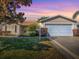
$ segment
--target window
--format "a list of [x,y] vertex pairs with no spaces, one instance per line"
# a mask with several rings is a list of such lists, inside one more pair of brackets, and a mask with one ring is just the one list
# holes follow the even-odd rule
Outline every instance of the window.
[[15,24],[15,32],[17,32],[17,26]]
[[79,29],[79,25],[77,25],[78,30]]
[[2,30],[2,26],[0,24],[0,30]]
[[7,25],[5,25],[5,31],[7,31]]

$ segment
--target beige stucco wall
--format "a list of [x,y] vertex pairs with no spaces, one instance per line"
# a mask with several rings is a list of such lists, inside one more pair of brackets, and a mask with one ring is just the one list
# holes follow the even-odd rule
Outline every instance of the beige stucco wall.
[[45,24],[73,24],[73,22],[71,21],[69,21],[63,18],[57,18],[53,20],[52,18],[50,21],[45,22]]
[[[0,27],[2,31],[5,31],[5,26],[7,26],[7,31],[11,31],[11,35],[19,35],[20,33],[20,25],[18,24],[11,24],[1,25],[0,23]],[[16,33],[15,30],[15,25],[16,27]]]
[[71,24],[72,25],[72,29],[77,29],[77,23],[73,22],[69,20],[67,20],[63,18],[55,18],[57,19],[52,19],[49,21],[43,23],[44,27],[45,27],[46,24],[63,24],[61,25],[66,24]]

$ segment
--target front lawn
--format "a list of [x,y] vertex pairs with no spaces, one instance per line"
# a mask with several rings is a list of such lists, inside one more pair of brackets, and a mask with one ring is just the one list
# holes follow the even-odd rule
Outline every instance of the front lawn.
[[44,39],[44,37],[40,42],[37,37],[34,38],[26,38],[28,39],[24,38],[0,38],[0,59],[65,59],[65,57],[58,51],[57,50],[57,49],[53,47],[53,46],[48,39]]

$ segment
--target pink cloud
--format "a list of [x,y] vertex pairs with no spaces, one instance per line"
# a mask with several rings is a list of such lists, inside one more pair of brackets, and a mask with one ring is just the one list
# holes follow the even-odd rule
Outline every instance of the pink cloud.
[[36,3],[31,6],[32,7],[39,7],[37,8],[41,7],[45,7],[54,6],[63,6],[65,4],[63,3]]
[[[64,4],[66,3],[36,3],[31,5],[33,6],[29,7],[25,8],[27,7],[24,7],[20,8],[22,9],[18,9],[18,11],[22,11],[25,12],[25,15],[26,17],[28,12],[28,16],[31,16],[29,17],[33,16],[37,16],[35,17],[42,16],[49,16],[62,15],[72,18],[72,16],[75,12],[75,11],[79,10],[79,7],[72,3],[68,2],[69,3]],[[32,19],[33,19],[33,18],[32,17]]]

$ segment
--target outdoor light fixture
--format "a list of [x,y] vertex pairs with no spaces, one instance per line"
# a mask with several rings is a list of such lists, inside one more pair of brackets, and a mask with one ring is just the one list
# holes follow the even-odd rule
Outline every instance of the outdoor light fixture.
[[42,28],[43,28],[43,24],[41,23],[39,23],[39,27]]

